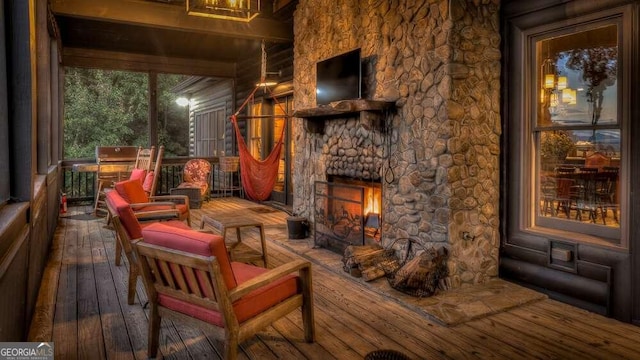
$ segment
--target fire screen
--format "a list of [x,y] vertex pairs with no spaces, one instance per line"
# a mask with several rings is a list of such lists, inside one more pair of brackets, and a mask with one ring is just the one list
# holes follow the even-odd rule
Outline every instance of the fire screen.
[[323,247],[339,253],[344,253],[344,249],[349,245],[364,245],[365,239],[364,222],[365,188],[361,186],[330,182],[316,181],[314,185],[315,215],[315,235],[314,239],[315,245]]

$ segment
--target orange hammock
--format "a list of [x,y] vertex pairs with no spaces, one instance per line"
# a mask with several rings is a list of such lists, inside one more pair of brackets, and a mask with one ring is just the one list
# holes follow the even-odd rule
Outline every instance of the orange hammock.
[[266,159],[262,160],[255,159],[249,151],[237,123],[237,115],[245,106],[258,88],[257,86],[233,116],[230,117],[234,127],[238,145],[239,152],[241,181],[245,192],[248,198],[253,200],[262,201],[268,199],[274,187],[276,182],[281,152],[283,145],[285,124],[282,129],[279,139]]

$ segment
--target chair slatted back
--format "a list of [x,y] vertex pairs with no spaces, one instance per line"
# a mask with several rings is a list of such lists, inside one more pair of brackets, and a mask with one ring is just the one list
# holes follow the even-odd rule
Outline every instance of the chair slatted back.
[[137,154],[136,160],[134,165],[134,169],[141,169],[147,171],[147,172],[151,170],[153,163],[155,152],[155,145],[150,148],[144,148],[140,147]]
[[232,313],[231,305],[225,283],[221,274],[218,262],[215,257],[206,257],[147,243],[141,241],[136,243],[136,250],[144,280],[151,282],[146,284],[149,300],[153,302],[157,301],[157,296],[163,294],[216,311],[224,312],[221,308],[226,306],[228,314]]

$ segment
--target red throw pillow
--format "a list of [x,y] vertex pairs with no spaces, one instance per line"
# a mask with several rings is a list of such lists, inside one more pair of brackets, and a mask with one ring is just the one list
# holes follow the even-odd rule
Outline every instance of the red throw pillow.
[[[147,173],[143,183],[143,188],[145,192],[150,193],[154,180],[155,175],[153,171],[151,171]],[[152,196],[156,194],[148,194]]]
[[136,180],[126,180],[115,184],[116,191],[127,201],[131,204],[136,203],[144,203],[149,202],[148,196],[144,190],[140,181]]
[[129,180],[138,180],[142,184],[145,179],[146,174],[146,170],[142,169],[133,169],[130,175]]

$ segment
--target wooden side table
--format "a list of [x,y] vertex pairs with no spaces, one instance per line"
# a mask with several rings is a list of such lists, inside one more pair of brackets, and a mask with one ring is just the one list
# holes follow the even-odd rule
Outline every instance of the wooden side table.
[[[221,218],[215,219],[203,214],[200,229],[204,229],[206,224],[216,230],[225,240],[228,252],[232,261],[249,262],[262,260],[265,268],[268,267],[266,242],[263,223],[255,221],[236,218]],[[244,227],[256,227],[260,230],[261,253],[252,249],[248,246],[240,247],[242,243],[241,230]],[[236,241],[231,243],[226,243],[226,232],[230,229],[236,229]]]

